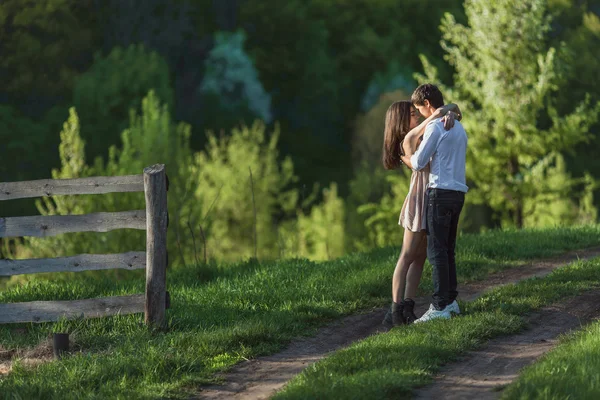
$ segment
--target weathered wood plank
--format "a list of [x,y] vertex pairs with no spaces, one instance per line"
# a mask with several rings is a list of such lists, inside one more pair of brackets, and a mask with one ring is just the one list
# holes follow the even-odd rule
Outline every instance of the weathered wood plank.
[[133,229],[146,229],[146,214],[145,210],[134,210],[136,211],[113,212],[106,212],[78,215],[44,216],[10,217],[4,218],[0,218],[0,237],[13,237],[24,236],[47,237],[70,232],[106,232],[111,230],[128,228]]
[[144,305],[145,297],[142,293],[137,295],[121,296],[78,300],[62,301],[36,301],[32,302],[0,304],[0,324],[7,323],[40,322],[49,322],[56,321],[62,318],[70,319],[83,318],[95,318],[113,315],[139,313],[144,311]]
[[12,182],[4,182],[0,183],[0,200],[9,200],[23,198],[39,197],[59,195],[100,194],[115,192],[141,192],[144,190],[143,181],[143,176],[139,173],[138,175],[116,176],[103,176],[83,178],[65,179],[49,179],[28,181]]
[[168,218],[167,207],[166,176],[164,164],[157,164],[144,169],[144,178],[146,209],[147,232],[146,253],[147,251],[145,320],[146,324],[156,328],[162,328],[165,320],[166,300],[166,277],[167,255],[167,222]]
[[83,254],[69,257],[34,259],[24,259],[20,260],[4,259],[0,260],[0,276],[8,276],[24,274],[55,272],[77,272],[91,270],[118,269],[142,269],[146,267],[146,252],[127,252],[118,254]]

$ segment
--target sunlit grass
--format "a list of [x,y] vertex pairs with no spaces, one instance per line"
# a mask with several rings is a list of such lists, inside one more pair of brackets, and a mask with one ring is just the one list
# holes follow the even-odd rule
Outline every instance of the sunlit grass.
[[[534,278],[493,290],[472,303],[462,304],[465,315],[454,319],[396,328],[387,333],[377,335],[356,343],[311,366],[297,376],[275,399],[305,399],[309,398],[328,399],[348,398],[353,399],[367,399],[411,398],[412,390],[429,382],[440,366],[475,348],[488,339],[498,336],[517,332],[525,326],[525,313],[588,290],[600,288],[600,258],[585,262],[579,261],[558,270],[543,278]],[[566,387],[555,396],[544,388],[543,372],[556,371],[560,362],[557,361],[528,374],[537,378],[530,384],[526,378],[520,379],[522,391],[514,389],[509,392],[518,398],[596,398],[583,395],[598,392],[598,378],[593,378],[589,389],[579,389],[582,396],[568,397]],[[583,350],[572,354],[568,365],[578,364],[576,381],[582,385],[586,375],[600,366],[600,353],[590,346],[598,341],[589,339],[588,354],[584,357]],[[595,358],[589,368],[580,366],[590,358]],[[564,375],[555,380],[566,382],[571,378]],[[560,353],[564,357],[568,353]]]
[[[390,280],[399,248],[384,248],[367,253],[353,254],[330,262],[317,263],[301,259],[259,263],[249,262],[229,266],[174,268],[167,272],[172,308],[168,311],[169,331],[151,335],[142,323],[142,315],[125,316],[44,324],[5,325],[0,327],[0,342],[5,349],[35,345],[57,331],[70,332],[77,351],[71,356],[33,368],[16,363],[10,375],[0,379],[0,395],[6,398],[128,398],[153,398],[185,396],[185,389],[215,381],[215,374],[244,359],[275,352],[295,337],[312,333],[326,322],[370,307],[388,304],[390,297]],[[491,272],[518,265],[529,259],[553,255],[569,250],[599,245],[600,226],[590,227],[533,231],[491,232],[486,234],[461,236],[458,244],[459,273],[461,281],[483,278]],[[40,278],[0,293],[0,302],[71,299],[142,293],[144,285],[143,277],[137,272],[121,273],[118,280],[111,279],[112,274],[60,274],[57,281]],[[448,346],[455,350],[435,356],[442,361],[447,354],[460,351],[487,337],[518,329],[521,320],[501,308],[478,319],[474,315],[468,329],[457,325],[454,338],[448,337]],[[432,366],[408,370],[407,377],[415,374],[425,379]],[[431,287],[430,272],[425,272],[421,290],[429,292]],[[488,327],[482,321],[504,321],[503,327]],[[464,335],[469,344],[459,342]],[[441,324],[441,334],[447,329]]]
[[565,336],[559,346],[545,356],[540,361],[525,369],[516,382],[506,388],[503,394],[502,399],[538,399],[542,400],[557,399],[595,399],[600,398],[600,340],[600,321],[596,321],[577,333]]

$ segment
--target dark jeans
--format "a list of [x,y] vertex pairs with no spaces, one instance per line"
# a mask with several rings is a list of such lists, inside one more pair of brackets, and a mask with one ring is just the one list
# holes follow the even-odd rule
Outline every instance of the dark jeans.
[[463,207],[465,194],[458,191],[439,189],[429,189],[427,193],[427,237],[428,241],[427,256],[433,267],[433,283],[434,287],[433,304],[436,309],[441,310],[454,301],[458,295],[455,256],[455,249],[458,223],[460,214]]

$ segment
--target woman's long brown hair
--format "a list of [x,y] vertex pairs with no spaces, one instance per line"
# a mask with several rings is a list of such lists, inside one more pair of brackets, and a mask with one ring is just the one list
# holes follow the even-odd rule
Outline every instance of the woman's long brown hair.
[[384,168],[389,170],[397,168],[402,164],[401,157],[402,152],[401,144],[410,129],[411,111],[414,105],[409,101],[399,101],[393,103],[388,109],[386,115],[384,134],[383,153],[382,159]]

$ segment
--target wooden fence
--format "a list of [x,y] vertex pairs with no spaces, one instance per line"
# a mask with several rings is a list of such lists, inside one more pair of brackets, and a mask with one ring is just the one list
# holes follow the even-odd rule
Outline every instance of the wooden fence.
[[129,270],[146,268],[146,283],[145,294],[65,301],[41,301],[0,304],[0,323],[41,322],[56,321],[61,318],[92,318],[120,314],[145,313],[145,324],[157,327],[163,326],[167,304],[166,279],[167,255],[167,178],[164,165],[158,164],[144,169],[143,174],[137,175],[109,177],[97,177],[55,180],[43,180],[0,183],[0,200],[4,200],[59,195],[102,194],[114,192],[145,192],[146,210],[96,213],[83,215],[35,216],[0,218],[0,237],[30,236],[45,237],[71,232],[104,232],[125,228],[146,230],[146,252],[129,252],[118,254],[83,254],[70,257],[20,260],[0,259],[0,276],[49,272],[72,272],[120,268]]

